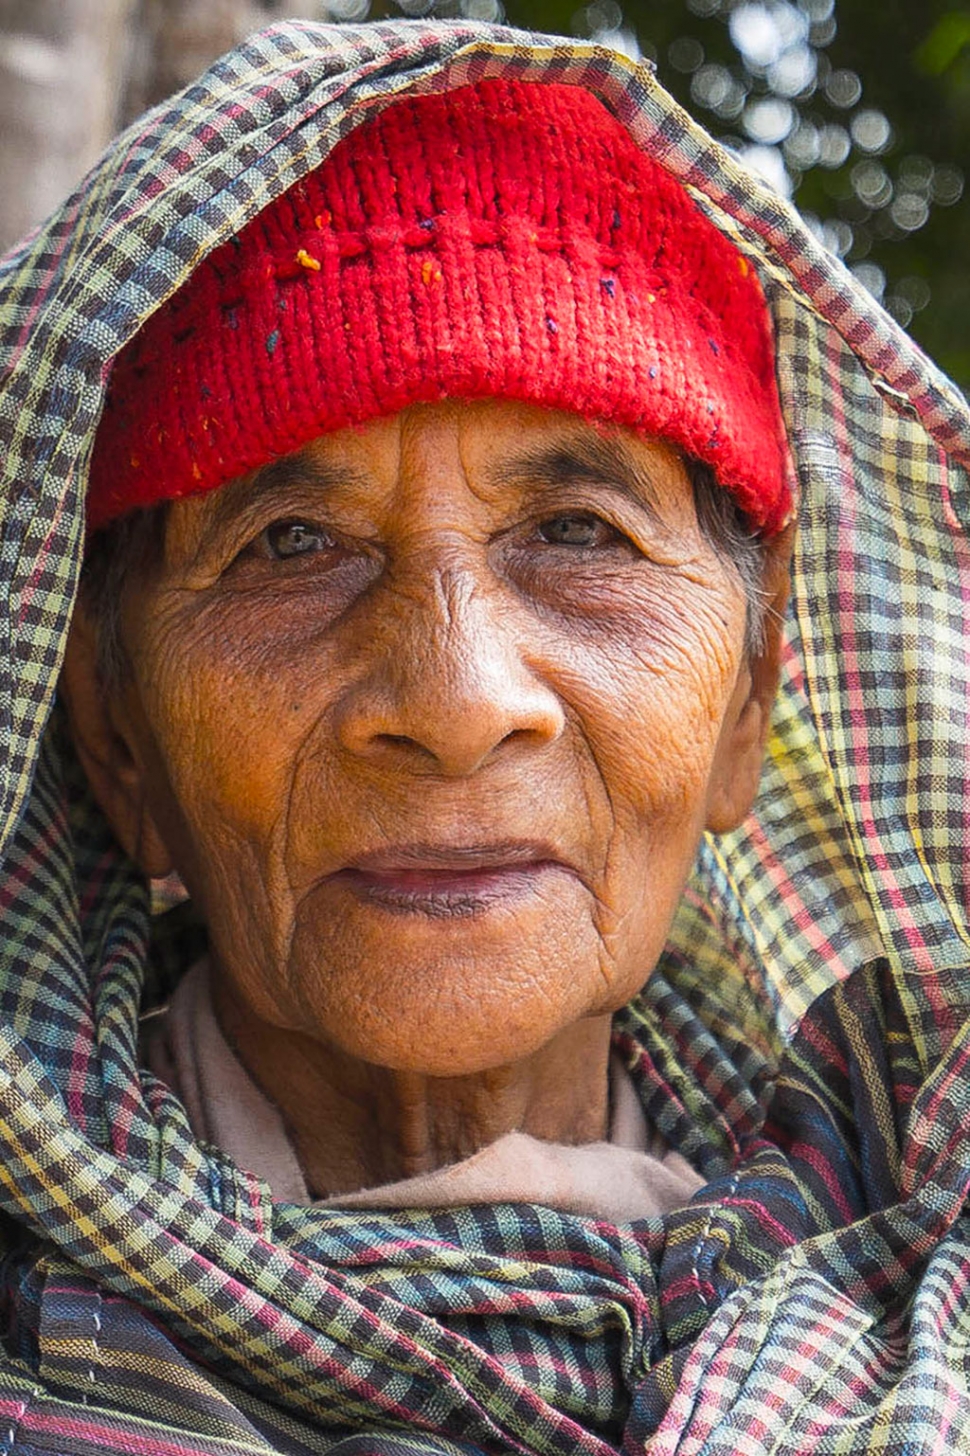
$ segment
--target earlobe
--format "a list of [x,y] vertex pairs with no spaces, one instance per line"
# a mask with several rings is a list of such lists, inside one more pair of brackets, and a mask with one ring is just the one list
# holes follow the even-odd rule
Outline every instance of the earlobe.
[[757,696],[748,697],[719,744],[709,796],[705,828],[714,833],[724,833],[738,827],[749,811],[757,793],[770,718],[770,703]]
[[757,793],[774,702],[779,684],[783,623],[790,588],[789,569],[795,527],[790,527],[767,546],[763,577],[765,594],[762,646],[745,666],[718,745],[708,800],[706,828],[713,833],[723,833],[738,827],[749,812]]
[[145,776],[122,687],[106,688],[98,666],[96,629],[82,601],[78,602],[72,622],[59,686],[77,752],[91,788],[122,847],[148,877],[162,877],[172,872],[172,858],[159,832],[147,802]]

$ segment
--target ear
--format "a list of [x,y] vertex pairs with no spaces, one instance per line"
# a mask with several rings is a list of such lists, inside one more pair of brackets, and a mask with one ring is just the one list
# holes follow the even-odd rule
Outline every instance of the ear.
[[766,595],[762,649],[743,666],[718,744],[710,785],[706,828],[713,833],[724,833],[739,826],[754,802],[761,773],[772,710],[778,688],[783,620],[790,588],[789,569],[794,536],[794,524],[766,545],[763,582]]
[[122,847],[148,877],[165,877],[173,868],[171,857],[148,806],[146,772],[135,727],[135,685],[126,680],[107,687],[99,670],[96,627],[82,600],[78,601],[72,622],[60,682],[61,695],[66,707],[75,746],[92,791]]

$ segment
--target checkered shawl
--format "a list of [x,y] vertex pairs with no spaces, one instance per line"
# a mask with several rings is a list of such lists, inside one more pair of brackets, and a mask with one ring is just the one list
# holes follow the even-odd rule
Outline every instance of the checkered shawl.
[[[946,1452],[970,1448],[970,1233],[962,1208],[970,1171],[970,1080],[967,1075],[968,722],[970,557],[965,539],[970,421],[964,401],[773,195],[753,182],[668,99],[648,69],[598,48],[469,24],[393,23],[335,29],[293,23],[264,31],[126,133],[59,213],[2,264],[0,337],[0,846],[0,1453],[324,1453],[349,1432],[378,1432],[390,1451],[579,1453]],[[325,155],[370,110],[405,90],[456,86],[491,74],[574,83],[592,89],[759,265],[774,310],[780,387],[803,499],[782,685],[760,802],[741,833],[704,844],[667,954],[640,997],[617,1018],[615,1040],[660,1131],[710,1179],[687,1209],[619,1227],[526,1204],[363,1215],[273,1203],[261,1181],[193,1137],[180,1103],[137,1063],[137,1009],[190,953],[191,928],[150,916],[147,894],[88,800],[51,707],[81,552],[84,477],[110,359],[201,258]]]

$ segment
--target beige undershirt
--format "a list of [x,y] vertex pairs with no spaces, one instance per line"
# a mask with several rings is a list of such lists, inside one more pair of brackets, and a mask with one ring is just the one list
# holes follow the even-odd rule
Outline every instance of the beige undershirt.
[[[704,1183],[683,1157],[671,1151],[650,1128],[631,1078],[616,1056],[610,1062],[611,1119],[608,1140],[576,1147],[544,1142],[520,1132],[510,1132],[463,1161],[418,1177],[317,1201],[318,1205],[345,1208],[426,1208],[501,1201],[530,1202],[615,1223],[661,1214],[684,1205]],[[148,1066],[183,1100],[194,1135],[225,1150],[235,1162],[265,1179],[277,1200],[304,1204],[312,1202],[280,1112],[250,1077],[222,1035],[211,1003],[208,963],[202,960],[182,978],[166,1014],[149,1023],[146,1051]]]

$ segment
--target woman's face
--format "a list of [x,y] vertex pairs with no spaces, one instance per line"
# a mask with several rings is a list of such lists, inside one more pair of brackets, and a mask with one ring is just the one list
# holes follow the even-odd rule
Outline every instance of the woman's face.
[[670,447],[527,405],[491,401],[414,407],[393,418],[328,436],[244,481],[172,506],[161,569],[127,595],[122,635],[132,667],[110,707],[118,744],[116,827],[152,874],[174,862],[208,922],[216,976],[248,1014],[381,1066],[446,1077],[511,1063],[535,1051],[576,1019],[611,1012],[637,991],[658,958],[704,825],[722,829],[743,814],[762,748],[744,643],[746,602],[736,570],[699,532],[684,466]]

